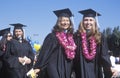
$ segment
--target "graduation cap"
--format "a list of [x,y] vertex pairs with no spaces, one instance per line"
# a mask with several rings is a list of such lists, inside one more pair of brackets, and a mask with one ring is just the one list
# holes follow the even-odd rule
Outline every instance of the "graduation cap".
[[14,26],[14,31],[15,29],[19,29],[23,30],[22,27],[26,27],[27,26],[20,23],[14,23],[16,24],[11,24],[9,25]]
[[10,28],[8,28],[0,30],[0,36],[3,36],[5,34],[10,33]]
[[87,10],[82,10],[78,12],[80,13],[84,16],[82,17],[93,17],[100,16],[102,15],[92,9],[85,9]]
[[73,16],[72,13],[69,8],[67,8],[65,9],[57,10],[53,11],[57,17],[62,17],[60,16],[69,17]]

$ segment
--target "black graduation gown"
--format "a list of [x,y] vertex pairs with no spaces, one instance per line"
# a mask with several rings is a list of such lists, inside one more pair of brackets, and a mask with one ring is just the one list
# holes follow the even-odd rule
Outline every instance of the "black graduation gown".
[[82,53],[82,45],[80,36],[78,32],[77,31],[74,35],[75,42],[77,46],[76,52],[76,56],[74,60],[74,67],[76,75],[76,78],[103,78],[103,74],[102,69],[103,66],[104,74],[104,78],[111,78],[111,74],[112,74],[110,70],[111,64],[108,52],[108,50],[105,37],[102,36],[102,43],[99,45],[97,45],[96,56],[92,61],[88,61],[87,58],[86,60]]
[[1,49],[0,52],[0,57],[2,57],[3,56],[5,52],[4,53]]
[[1,47],[0,52],[0,78],[7,78],[7,74],[6,70],[7,72],[6,68],[6,64],[4,60],[4,56],[6,52],[7,51],[3,51]]
[[[22,43],[20,43],[16,40],[12,39],[14,40],[10,40],[12,41],[8,42],[6,52],[5,59],[6,65],[7,63],[8,78],[26,78],[26,73],[32,68],[34,59],[34,53],[31,51],[33,51],[31,46],[27,41]],[[19,62],[18,57],[23,57],[26,56],[30,58],[32,62],[31,64],[24,65],[24,66]]]
[[0,70],[1,72],[2,65],[2,61],[4,52],[0,50]]
[[2,72],[3,62],[3,57],[4,53],[1,49],[0,51],[0,76],[2,76]]
[[41,71],[39,72],[43,75],[39,75],[40,77],[41,78],[70,78],[71,71],[72,65],[72,61],[67,59],[65,54],[64,53],[64,48],[60,45],[56,36],[55,37],[55,33],[52,33],[48,34],[44,41],[44,42],[41,49],[40,48],[40,53],[38,57],[37,61],[34,67],[35,68],[40,68]]

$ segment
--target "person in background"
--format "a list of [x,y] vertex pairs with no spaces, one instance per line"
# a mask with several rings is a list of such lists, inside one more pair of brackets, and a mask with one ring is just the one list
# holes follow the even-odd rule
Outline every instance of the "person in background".
[[52,32],[47,35],[41,48],[40,51],[37,61],[34,67],[34,72],[38,74],[39,77],[40,75],[40,78],[70,78],[72,71],[72,63],[75,56],[75,52],[76,46],[73,39],[73,24],[70,18],[72,15],[72,14],[69,8],[64,8],[66,9],[62,9],[54,11],[53,11],[58,18],[56,23],[54,27],[53,28]]
[[12,38],[12,34],[10,32],[10,28],[7,28],[0,30],[0,34],[1,38],[0,43],[0,77],[2,78],[6,78],[6,73],[7,75],[6,70],[6,66],[5,68],[6,65],[4,61],[4,56],[6,52],[5,53],[6,49],[6,46],[7,42],[11,40]]
[[117,57],[113,56],[113,52],[111,51],[109,51],[110,58],[112,66],[112,68],[118,71],[118,73],[116,74],[117,75],[113,77],[117,78],[118,77],[119,78],[120,76],[120,61],[119,57]]
[[[107,42],[104,36],[104,35],[101,34],[99,30],[96,17],[102,15],[92,9],[87,9],[85,10],[78,11],[83,15],[83,18],[81,22],[80,23],[79,27],[77,31],[74,35],[74,39],[77,46],[76,52],[76,56],[74,60],[74,67],[76,75],[76,78],[103,78],[103,74],[104,74],[104,78],[111,78],[112,74],[115,75],[116,70],[114,70],[110,67],[113,67],[111,66],[110,57],[108,53],[108,49]],[[103,69],[105,71],[102,71],[102,67]]]
[[14,26],[13,35],[13,39],[7,44],[7,48],[6,53],[5,60],[8,65],[7,67],[8,73],[9,78],[27,78],[26,73],[32,68],[34,59],[34,53],[31,51],[33,51],[31,46],[27,40],[25,39],[24,38],[24,32],[22,27],[25,27],[25,25],[18,23],[14,24],[9,24],[13,26]]
[[111,51],[109,51],[110,58],[113,68],[114,68],[119,71],[120,71],[120,61],[119,57],[117,57],[113,56],[113,52]]

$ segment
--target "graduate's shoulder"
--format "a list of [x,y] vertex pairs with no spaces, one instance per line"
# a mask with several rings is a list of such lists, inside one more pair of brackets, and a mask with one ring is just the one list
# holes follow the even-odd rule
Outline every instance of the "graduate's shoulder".
[[52,39],[56,38],[56,37],[55,33],[51,32],[50,34],[49,32],[45,38],[45,39],[49,39],[47,38]]
[[11,40],[7,42],[10,43],[16,43],[18,41],[14,39]]

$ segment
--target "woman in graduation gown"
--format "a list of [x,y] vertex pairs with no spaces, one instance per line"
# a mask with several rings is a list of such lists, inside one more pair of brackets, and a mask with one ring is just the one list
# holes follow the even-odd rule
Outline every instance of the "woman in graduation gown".
[[6,65],[4,61],[4,56],[6,52],[6,45],[12,38],[12,34],[10,32],[10,28],[7,28],[0,30],[0,36],[2,36],[1,40],[0,41],[0,77],[2,78],[6,78],[7,75],[6,70]]
[[[76,56],[74,60],[74,67],[76,75],[76,78],[103,78],[103,72],[104,74],[104,78],[111,78],[112,74],[113,73],[116,71],[112,70],[111,66],[110,57],[109,58],[107,43],[105,38],[99,31],[99,29],[97,25],[96,18],[95,20],[96,15],[99,16],[100,16],[100,14],[91,9],[87,9],[85,10],[79,11],[80,13],[84,15],[83,18],[83,19],[80,24],[78,30],[74,35],[75,42],[77,46],[76,52]],[[103,68],[104,71],[102,71],[102,66]]]
[[27,72],[32,68],[34,59],[34,53],[31,51],[33,51],[31,46],[24,38],[24,32],[22,27],[25,25],[18,23],[14,24],[10,24],[13,26],[14,26],[13,35],[13,40],[12,40],[7,44],[7,48],[6,53],[5,60],[8,66],[7,65],[8,74],[8,78],[27,78],[26,75]]
[[38,74],[40,77],[41,78],[70,78],[72,70],[72,60],[74,59],[75,55],[75,50],[76,46],[73,39],[73,25],[70,18],[72,15],[71,11],[67,8],[65,9],[63,9],[54,11],[55,15],[56,14],[58,18],[56,25],[54,27],[52,32],[47,35],[45,39],[41,49],[40,50],[39,57],[38,55],[37,61],[34,67],[35,74],[36,73],[41,73],[40,75]]

